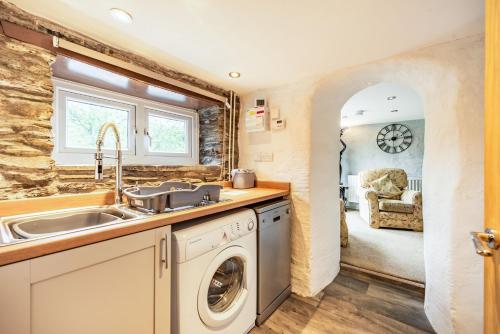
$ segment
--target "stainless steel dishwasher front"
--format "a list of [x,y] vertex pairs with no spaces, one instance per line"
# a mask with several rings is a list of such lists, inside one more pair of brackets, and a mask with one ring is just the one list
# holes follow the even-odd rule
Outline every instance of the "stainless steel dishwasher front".
[[256,323],[259,327],[291,293],[291,280],[290,270],[291,260],[290,237],[290,206],[289,200],[281,200],[254,207],[258,220],[258,281],[257,314]]

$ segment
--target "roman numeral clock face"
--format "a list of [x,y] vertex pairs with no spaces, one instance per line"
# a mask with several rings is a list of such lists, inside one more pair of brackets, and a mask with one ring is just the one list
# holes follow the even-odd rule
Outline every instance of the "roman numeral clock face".
[[391,124],[382,128],[379,132],[377,136],[377,143],[380,149],[387,153],[393,154],[402,152],[409,148],[412,142],[412,134],[410,130],[404,125],[400,124]]

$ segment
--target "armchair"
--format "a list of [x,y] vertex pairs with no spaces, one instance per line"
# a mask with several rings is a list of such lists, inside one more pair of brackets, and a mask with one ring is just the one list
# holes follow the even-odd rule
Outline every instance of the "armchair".
[[[359,180],[360,188],[358,189],[360,214],[363,219],[369,223],[370,227],[377,228],[384,227],[410,229],[417,231],[423,231],[422,200],[422,196],[421,192],[406,189],[408,185],[408,179],[405,171],[401,169],[391,168],[383,168],[364,171],[359,173]],[[370,188],[369,183],[387,174],[389,178],[398,188],[404,190],[399,198],[390,199],[380,198],[376,192]]]

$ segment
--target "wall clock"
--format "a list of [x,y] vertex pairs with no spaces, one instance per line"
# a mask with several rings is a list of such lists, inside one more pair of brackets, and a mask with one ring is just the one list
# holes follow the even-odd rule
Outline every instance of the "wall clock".
[[409,148],[412,142],[413,137],[411,132],[409,128],[404,125],[400,124],[391,124],[382,128],[379,132],[377,136],[377,144],[382,151],[393,154],[402,152]]

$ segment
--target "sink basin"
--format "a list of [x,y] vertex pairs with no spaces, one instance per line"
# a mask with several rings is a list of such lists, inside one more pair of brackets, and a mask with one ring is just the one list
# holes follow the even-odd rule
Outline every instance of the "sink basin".
[[113,207],[93,207],[89,208],[84,208],[47,212],[7,218],[3,222],[7,225],[14,238],[18,238],[31,239],[92,228],[110,224],[118,223],[139,217],[139,215],[128,211]]

